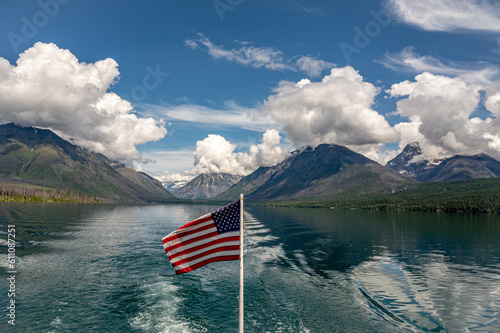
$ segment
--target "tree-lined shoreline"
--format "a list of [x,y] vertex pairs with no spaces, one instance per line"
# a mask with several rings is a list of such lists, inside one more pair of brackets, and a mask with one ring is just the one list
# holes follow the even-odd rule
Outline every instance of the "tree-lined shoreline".
[[35,185],[8,183],[0,183],[0,202],[57,202],[80,203],[97,203],[104,202],[95,196],[73,191],[63,191],[45,187]]
[[[476,179],[419,184],[413,188],[391,194],[354,197],[328,197],[281,201],[247,200],[246,204],[251,206],[274,207],[319,208],[334,209],[352,209],[390,211],[416,211],[462,213],[489,213],[500,214],[500,178]],[[80,203],[105,203],[110,201],[103,200],[91,195],[70,191],[64,191],[33,185],[5,183],[0,183],[0,202],[57,202]],[[216,200],[196,200],[181,199],[164,203],[192,204],[222,204],[226,201]]]

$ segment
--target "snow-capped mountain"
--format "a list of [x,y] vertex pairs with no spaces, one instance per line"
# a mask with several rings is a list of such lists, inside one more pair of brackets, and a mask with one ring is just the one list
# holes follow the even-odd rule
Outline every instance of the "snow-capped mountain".
[[421,182],[431,182],[453,180],[476,178],[489,178],[500,177],[500,162],[483,153],[471,156],[461,155],[456,155],[449,158],[431,161],[424,159],[420,145],[416,142],[407,145],[402,152],[385,165],[403,175],[412,177]]
[[430,161],[425,159],[423,156],[422,150],[418,142],[408,143],[401,153],[387,163],[386,166],[398,172],[403,175],[412,177],[418,179],[419,175],[433,168],[443,160],[434,160]]
[[183,186],[169,189],[171,193],[180,198],[193,199],[206,199],[211,198],[227,190],[236,183],[241,180],[242,176],[228,174],[226,173],[206,173],[198,176]]

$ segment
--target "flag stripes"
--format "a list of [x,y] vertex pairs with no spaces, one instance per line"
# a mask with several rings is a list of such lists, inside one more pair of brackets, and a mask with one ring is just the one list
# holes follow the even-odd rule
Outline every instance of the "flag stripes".
[[203,252],[208,248],[213,249],[217,247],[230,246],[239,246],[239,236],[234,237],[229,237],[222,239],[218,239],[211,241],[207,243],[203,242],[197,242],[192,244],[188,244],[186,247],[180,248],[182,249],[177,248],[169,252],[169,260],[173,263],[181,257],[184,258],[190,255],[196,255]]
[[219,252],[223,253],[224,256],[229,256],[235,253],[239,256],[239,245],[237,246],[226,246],[212,249],[204,252],[184,259],[179,259],[171,264],[175,267],[188,263],[191,265],[207,259],[206,256],[215,257],[216,255],[221,256]]
[[182,236],[186,236],[198,232],[202,230],[208,226],[214,226],[210,215],[208,217],[196,220],[184,226],[177,229],[173,232],[167,236],[162,239],[163,244],[168,242],[173,241],[180,238]]
[[219,261],[239,260],[240,249],[239,212],[239,200],[229,205],[209,214],[203,216],[177,229],[162,239],[165,251],[176,273],[180,274],[188,272],[212,262]]
[[212,258],[199,263],[176,271],[176,274],[181,274],[189,272],[210,263],[220,261],[228,261],[239,260],[239,255],[235,255],[231,256],[221,257],[216,258]]

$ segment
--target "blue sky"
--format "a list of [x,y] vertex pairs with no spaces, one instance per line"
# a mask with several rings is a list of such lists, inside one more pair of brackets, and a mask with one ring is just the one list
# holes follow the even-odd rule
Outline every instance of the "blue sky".
[[[9,64],[0,65],[0,74],[4,87],[0,93],[0,121],[50,128],[67,139],[156,175],[173,179],[183,172],[187,179],[201,172],[218,171],[247,174],[257,167],[280,162],[290,149],[327,142],[342,144],[383,163],[409,142],[419,140],[428,158],[485,152],[499,159],[500,155],[500,89],[498,84],[500,64],[500,3],[492,1],[459,0],[452,2],[443,0],[333,1],[274,0],[250,1],[231,0],[209,1],[88,1],[66,0],[17,1],[5,0],[0,15],[0,54]],[[27,54],[19,64],[20,54]]]

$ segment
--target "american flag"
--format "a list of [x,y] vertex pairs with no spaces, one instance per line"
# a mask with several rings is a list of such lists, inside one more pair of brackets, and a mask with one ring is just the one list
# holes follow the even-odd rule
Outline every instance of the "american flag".
[[201,217],[177,229],[162,239],[165,251],[176,273],[180,274],[192,271],[209,263],[217,261],[221,261],[240,260],[240,200],[239,200]]

